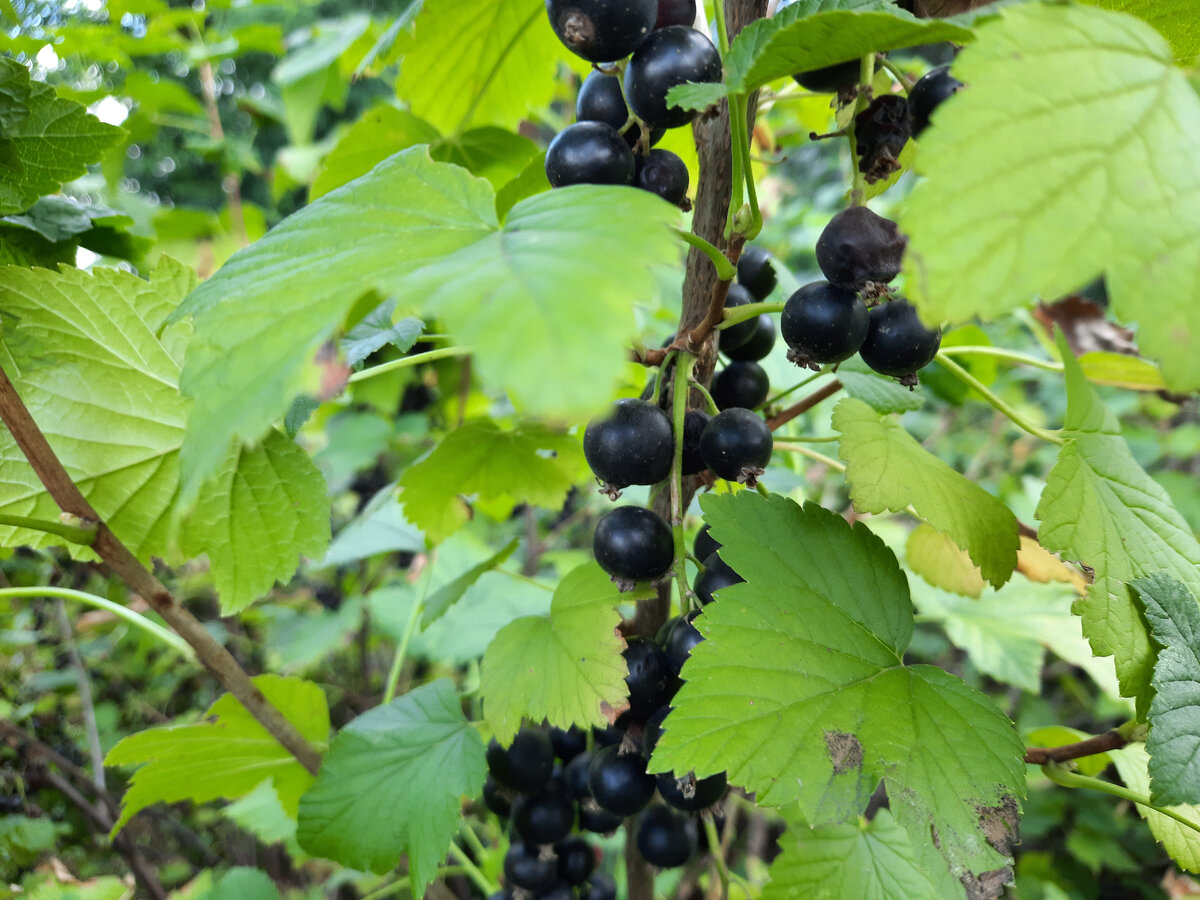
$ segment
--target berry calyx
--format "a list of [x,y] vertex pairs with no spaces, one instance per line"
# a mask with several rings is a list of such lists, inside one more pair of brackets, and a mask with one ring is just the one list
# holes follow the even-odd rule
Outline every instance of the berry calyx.
[[692,818],[681,814],[665,806],[655,806],[646,811],[639,824],[636,840],[639,851],[648,863],[661,868],[671,868],[684,865],[695,851],[697,843],[696,827]]
[[671,422],[666,413],[655,404],[638,399],[623,399],[616,402],[605,417],[592,420],[586,428],[583,445],[585,457],[594,474],[604,485],[603,491],[613,499],[619,496],[620,489],[633,484],[654,484],[668,477],[673,460],[674,444]]
[[514,829],[523,841],[529,844],[541,845],[555,843],[568,835],[575,821],[575,804],[563,789],[552,788],[527,795],[522,795],[513,803],[511,816]]
[[595,752],[589,770],[589,788],[596,803],[603,809],[615,815],[623,817],[634,815],[645,807],[653,796],[656,785],[654,776],[647,773],[645,759],[638,753],[619,754],[617,746],[610,746]]
[[498,783],[516,791],[536,791],[545,785],[553,772],[554,758],[553,747],[547,734],[540,729],[527,728],[519,731],[508,748],[504,748],[493,738],[487,747],[486,758],[489,770]]
[[562,187],[574,184],[631,185],[636,169],[633,151],[620,133],[605,123],[594,121],[581,121],[566,127],[551,141],[546,154],[545,169],[548,180],[553,187]]
[[696,0],[658,0],[658,15],[655,26],[656,29],[677,25],[690,27],[696,22],[697,10]]
[[939,330],[930,330],[922,324],[915,309],[905,300],[898,299],[878,305],[870,311],[868,332],[859,354],[868,367],[882,374],[898,378],[902,384],[913,388],[917,382],[915,373],[932,361],[940,346],[941,334]]
[[632,56],[625,73],[625,95],[635,115],[652,126],[671,128],[687,124],[695,117],[697,111],[668,106],[667,94],[672,87],[689,82],[720,82],[722,73],[720,54],[710,39],[702,33],[686,25],[674,25],[653,31]]
[[766,400],[770,389],[769,377],[764,369],[753,361],[736,360],[730,362],[714,377],[711,388],[711,395],[720,410],[728,410],[733,408],[754,409]]
[[882,218],[866,207],[856,206],[841,211],[832,218],[819,237],[815,247],[818,265],[828,281],[841,287],[858,290],[868,283],[887,284],[899,274],[907,238],[899,233],[895,222]]
[[[602,122],[622,133],[627,144],[631,147],[636,145],[641,135],[641,129],[636,123],[625,128],[630,116],[623,94],[619,77],[594,70],[584,79],[576,99],[576,120],[581,121],[595,121]],[[661,129],[653,129],[650,134],[649,145],[653,146],[665,132]]]
[[700,437],[711,418],[709,414],[700,410],[686,410],[684,422],[681,472],[684,476],[699,474],[706,466],[699,450]]
[[963,83],[950,74],[948,66],[941,66],[930,71],[913,85],[908,97],[908,109],[912,125],[912,137],[918,136],[930,125],[930,117],[937,107],[964,87]]
[[674,550],[671,529],[664,520],[651,510],[634,506],[622,506],[608,512],[598,520],[593,539],[593,553],[598,563],[623,590],[631,589],[636,581],[657,579],[668,571],[674,559]]
[[762,418],[748,409],[733,408],[724,410],[714,417],[701,436],[701,453],[712,472],[725,480],[743,482],[752,487],[757,484],[757,476],[762,474],[771,457],[773,441],[770,429]]
[[746,246],[742,252],[737,264],[737,282],[744,287],[758,301],[765,300],[775,288],[777,281],[777,276],[769,255],[766,250],[758,246]]
[[691,771],[686,776],[678,778],[672,773],[661,774],[657,776],[658,791],[664,802],[675,809],[687,812],[696,812],[712,806],[724,796],[727,786],[727,775],[721,772],[703,779],[697,779]]
[[746,581],[726,563],[716,552],[702,560],[706,570],[699,575],[693,584],[693,588],[703,606],[714,601],[716,592],[735,584],[742,583]]
[[658,0],[546,0],[546,10],[553,30],[563,44],[573,53],[592,62],[608,62],[623,59],[636,49],[653,29],[658,15]]
[[656,194],[676,206],[685,206],[690,179],[687,166],[679,156],[669,150],[653,149],[648,155],[636,157],[635,186]]
[[515,841],[506,853],[503,866],[505,877],[509,885],[532,891],[539,891],[551,887],[557,879],[557,860],[553,854],[541,855],[538,846],[528,845],[520,841]]
[[559,842],[554,848],[558,861],[558,876],[571,885],[581,885],[590,877],[596,865],[596,855],[591,845],[582,837],[568,837]]
[[865,340],[869,323],[868,310],[856,292],[820,280],[803,286],[788,299],[781,316],[780,327],[785,341],[789,347],[788,359],[800,366],[819,370],[822,365],[841,362],[857,352]]
[[776,338],[776,327],[772,318],[768,313],[762,313],[756,319],[748,320],[755,323],[755,329],[749,339],[739,346],[729,349],[723,343],[720,349],[729,360],[757,362],[769,355],[774,346]]
[[628,667],[628,674],[625,680],[629,690],[630,716],[635,720],[644,720],[655,711],[669,702],[673,693],[674,679],[665,651],[652,641],[637,637],[629,637],[623,655]]

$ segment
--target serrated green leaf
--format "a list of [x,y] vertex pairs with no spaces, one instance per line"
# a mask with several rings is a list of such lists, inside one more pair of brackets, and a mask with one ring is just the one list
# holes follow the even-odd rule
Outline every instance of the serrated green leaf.
[[0,57],[0,214],[18,213],[28,209],[41,195],[53,193],[64,183],[85,173],[87,164],[97,161],[105,151],[116,145],[123,133],[121,129],[100,122],[77,103],[59,98],[50,86],[32,80],[25,66],[8,57]]
[[271,81],[284,86],[294,84],[306,77],[326,69],[336,62],[367,30],[371,23],[371,17],[364,13],[353,13],[337,19],[323,20],[312,27],[308,39],[290,49],[286,58],[279,62],[271,73]]
[[[104,759],[109,766],[139,765],[122,800],[121,816],[113,830],[119,830],[135,813],[154,803],[187,800],[199,803],[245,796],[266,779],[271,778],[282,806],[294,819],[302,795],[314,778],[231,694],[225,694],[208,709],[205,722],[145,730],[122,739]],[[252,681],[309,742],[323,744],[329,736],[329,715],[322,689],[309,681],[263,674]]]
[[1154,640],[1161,645],[1155,664],[1153,682],[1155,692],[1148,718],[1150,727],[1145,747],[1150,755],[1149,767],[1151,798],[1156,805],[1200,804],[1200,607],[1195,596],[1183,585],[1169,576],[1158,573],[1133,580],[1130,584],[1140,598]]
[[413,896],[421,896],[446,853],[459,819],[461,795],[475,796],[483,786],[486,770],[483,741],[463,715],[459,694],[447,679],[439,679],[354,719],[333,739],[315,783],[300,800],[298,841],[305,850],[351,867],[383,873],[395,866],[402,854],[407,856]]
[[1126,581],[1161,571],[1181,581],[1193,594],[1200,594],[1200,544],[1166,492],[1137,463],[1121,435],[1119,421],[1102,403],[1060,336],[1060,348],[1065,366],[1068,406],[1064,435],[1067,439],[1050,474],[1035,515],[1041,522],[1039,541],[1047,549],[1088,565],[1095,573],[1086,597],[1075,604],[1075,612],[1082,617],[1084,633],[1097,656],[1114,655],[1122,695],[1136,698],[1142,712],[1149,703],[1154,656],[1143,617],[1126,588]]
[[509,212],[518,202],[551,189],[545,170],[545,155],[543,151],[529,161],[519,175],[512,179],[497,191],[496,202],[497,215],[503,222],[507,217]]
[[526,165],[540,153],[538,145],[528,138],[499,127],[489,126],[470,130],[458,135],[444,138],[431,148],[431,156],[437,160],[461,166],[476,175],[485,178],[498,190],[512,179],[520,175]]
[[856,509],[863,512],[901,511],[911,504],[918,514],[932,526],[950,535],[956,544],[968,553],[987,581],[996,586],[1004,585],[1016,567],[1019,542],[1016,518],[1004,504],[926,450],[897,423],[874,412],[865,402],[850,398],[840,401],[834,411],[833,426],[840,434],[839,455],[847,464],[846,475]]
[[651,587],[622,595],[598,565],[590,562],[571,571],[555,589],[549,616],[519,618],[503,628],[488,647],[482,663],[480,692],[484,698],[484,716],[500,743],[509,744],[525,717],[563,728],[606,725],[603,707],[619,708],[628,699],[627,668],[621,653],[625,645],[616,630],[621,618],[615,604],[643,600],[655,595]]
[[394,300],[386,300],[369,313],[349,331],[339,344],[347,365],[356,366],[376,351],[389,344],[401,352],[407,352],[415,343],[424,330],[424,322],[414,317],[405,317],[393,323]]
[[[1146,822],[1155,838],[1163,847],[1173,861],[1183,870],[1192,873],[1200,873],[1200,833],[1161,813],[1139,804],[1135,804],[1137,811]],[[1114,751],[1108,752],[1122,780],[1129,789],[1145,796],[1150,794],[1149,756],[1144,745],[1135,743]],[[1172,808],[1194,822],[1200,821],[1200,805],[1185,805]]]
[[1146,22],[1170,41],[1177,62],[1186,65],[1193,61],[1200,52],[1200,20],[1188,0],[1165,0],[1149,3],[1144,0],[1082,0],[1088,5],[1126,13],[1136,16]]
[[266,873],[253,868],[241,866],[229,869],[209,888],[191,896],[188,900],[279,900],[280,894],[274,883]]
[[985,584],[981,572],[948,534],[939,531],[926,523],[922,523],[910,533],[905,546],[905,560],[908,568],[934,587],[976,599],[982,594]]
[[306,856],[295,841],[297,825],[295,815],[289,815],[282,805],[271,778],[267,778],[249,793],[224,807],[222,811],[225,816],[266,844],[283,843],[294,860],[299,861]]
[[405,518],[393,484],[383,489],[370,500],[359,516],[347,524],[331,543],[325,558],[321,563],[322,567],[341,565],[380,553],[401,551],[415,553],[426,549],[423,533]]
[[668,92],[667,97],[668,108],[677,107],[683,109],[701,111],[720,102],[727,96],[728,90],[725,84],[718,82],[711,82],[693,83],[689,82],[672,87]]
[[[1167,42],[1146,24],[1127,15],[1072,5],[1020,4],[1003,9],[1000,17],[978,27],[978,40],[955,60],[954,75],[971,86],[937,109],[933,126],[922,135],[915,168],[927,178],[913,190],[899,223],[910,239],[905,259],[908,292],[928,322],[992,319],[1041,297],[1059,297],[1104,274],[1115,315],[1137,324],[1140,348],[1160,360],[1163,376],[1175,391],[1200,388],[1200,356],[1186,349],[1200,334],[1200,309],[1192,300],[1200,291],[1200,169],[1177,165],[1200,144],[1200,98],[1174,66]],[[1053,101],[1047,101],[1046,84],[1056,85]]]
[[899,384],[893,379],[872,372],[856,357],[840,365],[837,375],[848,395],[864,402],[880,413],[903,413],[921,408],[925,401],[925,392],[919,387],[913,391]]
[[440,137],[439,132],[429,123],[407,111],[386,104],[369,110],[342,135],[337,144],[324,160],[310,188],[309,195],[310,202],[367,173],[376,165],[393,154],[418,144],[434,144]]
[[450,433],[428,457],[407,469],[400,480],[405,515],[434,543],[445,539],[468,519],[468,510],[459,495],[475,495],[486,501],[524,502],[546,508],[558,508],[579,474],[583,458],[578,440],[553,431],[538,423],[522,423],[509,430],[490,420],[472,421]]
[[756,793],[758,803],[776,807],[798,802],[801,816],[813,826],[845,822],[861,813],[880,778],[886,784],[893,812],[911,835],[937,832],[939,849],[956,873],[988,871],[1003,863],[980,829],[997,838],[996,822],[1013,820],[1024,791],[1023,747],[1009,721],[988,698],[938,668],[901,663],[914,626],[907,582],[892,553],[862,524],[851,527],[842,517],[809,503],[803,509],[784,497],[745,493],[701,498],[701,506],[725,561],[748,581],[726,588],[717,601],[705,607],[696,624],[707,639],[694,650],[682,673],[684,681],[651,762],[652,771],[693,771],[700,777],[727,770],[730,781]]
[[1088,379],[1094,383],[1112,385],[1133,390],[1156,391],[1165,390],[1167,386],[1157,366],[1146,360],[1125,354],[1102,351],[1095,351],[1082,354],[1079,358],[1080,365]]
[[391,296],[414,269],[482,238],[498,227],[490,185],[457,167],[431,161],[424,147],[414,147],[392,156],[370,172],[300,210],[254,244],[234,255],[217,273],[188,296],[176,316],[193,316],[195,331],[180,384],[186,394],[197,399],[190,416],[182,456],[184,496],[191,499],[203,479],[213,473],[235,440],[256,441],[303,390],[306,367],[343,315],[370,288]]
[[428,597],[421,619],[421,626],[423,630],[437,620],[465,594],[467,590],[487,572],[502,565],[512,554],[519,544],[519,539],[514,538],[507,545],[487,559],[477,564],[434,592]]

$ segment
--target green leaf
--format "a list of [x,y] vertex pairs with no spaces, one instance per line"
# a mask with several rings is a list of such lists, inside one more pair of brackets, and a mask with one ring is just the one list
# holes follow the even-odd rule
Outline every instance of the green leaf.
[[[1173,861],[1183,870],[1192,873],[1200,873],[1200,833],[1161,813],[1139,804],[1135,804],[1137,811],[1146,822],[1155,838],[1163,847]],[[1149,795],[1151,782],[1148,769],[1149,757],[1145,745],[1135,743],[1108,753],[1122,780],[1129,789],[1143,795]],[[1185,805],[1172,808],[1194,822],[1200,822],[1200,805]]]
[[1137,16],[1169,40],[1174,51],[1176,62],[1185,66],[1195,60],[1200,51],[1200,21],[1195,14],[1195,10],[1184,0],[1148,3],[1143,0],[1082,0],[1086,4]]
[[1143,617],[1124,583],[1160,571],[1182,582],[1194,594],[1200,594],[1200,544],[1164,489],[1140,468],[1122,437],[1118,419],[1104,407],[1061,337],[1060,348],[1066,370],[1068,409],[1064,435],[1067,439],[1049,476],[1035,515],[1041,522],[1038,539],[1045,548],[1093,568],[1094,578],[1086,597],[1076,603],[1075,612],[1082,617],[1084,633],[1097,656],[1114,655],[1122,695],[1136,698],[1143,712],[1150,699],[1154,655]]
[[954,593],[978,599],[983,592],[985,583],[980,571],[948,534],[939,531],[926,523],[922,523],[910,533],[905,546],[905,560],[909,569],[933,586]]
[[387,159],[368,174],[310,204],[273,229],[266,237],[234,255],[217,273],[188,296],[175,315],[194,317],[195,333],[180,382],[185,393],[197,399],[189,418],[182,458],[185,497],[192,497],[203,479],[215,472],[234,440],[254,441],[285,413],[294,397],[302,392],[311,359],[355,301],[370,288],[391,296],[414,269],[484,237],[498,227],[489,185],[456,167],[431,161],[424,148],[413,147]]
[[41,855],[55,850],[59,835],[59,827],[48,818],[31,818],[19,815],[0,816],[0,863],[4,863],[6,872],[34,865]]
[[397,46],[402,55],[396,94],[407,102],[414,113],[426,119],[446,135],[461,132],[469,125],[493,124],[514,129],[527,112],[544,108],[554,96],[557,61],[566,54],[551,30],[542,0],[426,0],[415,22],[415,30],[401,38]]
[[297,825],[295,815],[289,815],[282,805],[271,778],[267,778],[249,793],[224,807],[222,811],[225,816],[266,844],[284,843],[293,858],[298,861],[306,856],[295,841]]
[[[1059,297],[1104,274],[1115,315],[1137,324],[1140,348],[1160,360],[1163,376],[1174,391],[1200,388],[1200,356],[1186,349],[1200,337],[1200,308],[1192,300],[1200,291],[1200,170],[1178,165],[1200,142],[1200,99],[1174,64],[1167,42],[1143,22],[1126,15],[1065,4],[1021,4],[1003,8],[1000,17],[978,27],[978,40],[956,59],[954,72],[971,87],[937,109],[933,127],[922,135],[915,168],[927,178],[916,186],[899,221],[911,240],[905,258],[908,292],[928,322],[993,319],[1040,297]],[[1053,101],[1047,101],[1046,84],[1056,85]]]
[[281,85],[290,85],[331,66],[366,32],[371,22],[370,16],[364,13],[354,13],[335,20],[322,21],[312,28],[309,39],[291,49],[286,57],[272,71],[270,80]]
[[1003,861],[988,843],[1015,822],[1016,807],[1024,792],[1023,747],[1009,721],[988,698],[935,666],[905,666],[901,660],[912,633],[913,617],[906,580],[892,553],[861,523],[851,527],[842,517],[810,503],[803,508],[783,497],[743,493],[702,497],[701,506],[725,561],[748,581],[730,587],[698,617],[697,626],[706,637],[686,663],[680,690],[651,763],[652,771],[694,770],[698,778],[726,770],[731,782],[756,793],[759,804],[781,807],[798,801],[800,814],[813,826],[845,822],[861,813],[880,779],[886,784],[893,812],[912,836],[937,832],[939,849],[956,873],[991,870]]
[[309,198],[311,202],[350,181],[368,173],[374,166],[393,154],[418,144],[434,144],[440,136],[436,128],[409,112],[387,105],[382,105],[369,110],[343,134],[334,148],[325,159],[310,188]]
[[82,105],[58,97],[53,89],[43,83],[31,80],[28,68],[10,58],[0,56],[0,214],[18,213],[28,209],[41,195],[55,192],[64,183],[84,174],[88,164],[96,161],[120,140],[123,130],[103,123],[87,113]]
[[503,628],[488,647],[482,663],[480,691],[484,698],[484,716],[500,743],[509,744],[525,716],[537,722],[544,718],[556,727],[603,726],[608,722],[603,709],[623,707],[628,697],[626,664],[621,654],[625,644],[616,630],[621,618],[615,604],[643,600],[655,595],[650,586],[622,595],[598,565],[591,563],[573,569],[556,588],[549,615],[519,618]]
[[925,403],[925,392],[919,388],[912,390],[897,383],[894,379],[871,372],[859,358],[855,357],[839,366],[837,377],[848,395],[864,402],[880,413],[900,413],[920,409]]
[[427,600],[421,619],[421,628],[425,628],[438,619],[463,596],[470,587],[478,581],[480,577],[489,571],[500,566],[509,558],[519,545],[519,538],[514,538],[507,545],[487,559],[477,564],[431,594]]
[[383,489],[372,498],[357,518],[348,523],[331,543],[325,558],[321,563],[322,567],[341,565],[381,553],[392,552],[421,552],[426,548],[423,534],[405,518],[393,484]]
[[1130,582],[1142,602],[1153,639],[1161,645],[1154,668],[1153,686],[1155,691],[1149,714],[1150,728],[1145,747],[1150,755],[1149,767],[1151,798],[1156,805],[1200,804],[1200,607],[1195,596],[1183,585],[1165,574],[1153,574]]
[[551,188],[545,172],[545,153],[542,152],[528,162],[522,172],[497,191],[496,202],[497,215],[503,222],[507,217],[509,212],[518,202],[541,193],[548,192]]
[[447,137],[431,148],[431,156],[437,160],[461,166],[477,176],[484,177],[498,190],[515,177],[519,176],[529,162],[540,154],[539,146],[531,140],[513,132],[498,127],[490,126],[470,130],[460,135]]
[[1165,390],[1167,386],[1157,366],[1146,360],[1125,354],[1102,351],[1095,351],[1082,354],[1079,358],[1080,365],[1088,379],[1094,383],[1110,385],[1133,390],[1156,391]]
[[424,322],[414,317],[405,317],[393,323],[394,300],[387,300],[366,315],[360,322],[350,329],[340,343],[340,348],[348,365],[356,367],[371,354],[389,344],[401,352],[407,352],[415,343],[424,330]]
[[559,508],[584,465],[579,440],[553,431],[538,423],[522,423],[509,430],[490,420],[472,421],[450,433],[427,458],[408,468],[400,479],[405,515],[434,543],[442,541],[468,520],[468,508],[459,495],[475,495],[487,502],[506,501],[510,507],[519,502],[550,509]]
[[1016,518],[1004,504],[923,448],[899,424],[874,412],[865,402],[850,398],[840,401],[834,411],[833,426],[840,434],[839,455],[847,464],[846,475],[856,509],[862,513],[899,512],[911,504],[919,516],[935,528],[950,535],[956,544],[968,553],[987,581],[998,587],[1006,582],[1016,567],[1019,542]]
[[188,900],[279,900],[280,895],[274,883],[266,873],[250,867],[235,867],[228,870],[209,888],[191,896]]
[[[151,729],[126,737],[110,750],[104,762],[109,766],[139,765],[122,800],[121,816],[113,830],[119,830],[140,810],[156,802],[170,803],[187,800],[198,803],[243,797],[270,777],[283,807],[294,819],[302,795],[314,778],[231,694],[224,694],[207,710],[205,722]],[[322,745],[329,736],[329,717],[324,693],[315,683],[272,675],[254,677],[253,682],[307,740]]]
[[383,873],[395,866],[403,854],[407,856],[413,896],[421,896],[447,851],[458,824],[461,795],[475,796],[483,786],[486,770],[483,742],[462,713],[460,697],[449,680],[439,679],[352,720],[332,741],[315,783],[300,801],[298,841],[307,852],[333,859],[349,867]]
[[728,90],[725,84],[718,82],[707,82],[697,83],[689,82],[672,87],[668,92],[667,99],[668,107],[678,107],[684,109],[701,111],[720,102],[727,96]]

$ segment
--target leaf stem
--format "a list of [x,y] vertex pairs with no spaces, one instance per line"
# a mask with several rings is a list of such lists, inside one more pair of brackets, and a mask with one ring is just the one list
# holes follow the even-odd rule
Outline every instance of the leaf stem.
[[746,320],[754,318],[763,313],[775,313],[782,312],[785,303],[759,302],[726,309],[721,322],[716,326],[716,330],[723,330]]
[[1109,794],[1145,807],[1174,820],[1194,831],[1200,833],[1200,824],[1170,808],[1158,806],[1151,802],[1149,797],[1095,777],[1085,776],[1070,770],[1064,763],[1050,763],[1042,767],[1043,771],[1052,782],[1068,788],[1086,788]]
[[661,401],[666,372],[672,359],[676,356],[678,351],[674,350],[670,350],[659,365],[652,396],[655,403],[659,403]]
[[948,356],[987,356],[1037,368],[1047,371],[1059,373],[1064,371],[1063,364],[1045,360],[1005,348],[989,346],[955,346],[943,348],[940,352]]
[[[731,95],[728,100],[734,173],[733,195],[730,206],[732,228],[729,235],[736,231],[751,240],[758,235],[762,227],[762,216],[758,204],[750,156],[748,120],[748,101],[746,95]],[[738,222],[742,204],[742,184],[739,179],[744,182],[750,217],[749,223]]]
[[675,442],[670,481],[671,524],[674,544],[674,561],[675,579],[678,589],[681,614],[688,609],[688,587],[685,562],[687,553],[683,523],[682,494],[682,467],[684,426],[689,396],[689,384],[697,357],[685,352],[677,359],[673,390],[672,420]]
[[531,585],[552,593],[554,589],[547,585],[521,573],[502,568],[496,568],[494,571],[514,579]]
[[736,276],[736,268],[718,248],[700,236],[684,229],[675,228],[675,232],[688,244],[702,251],[712,262],[717,271],[719,280],[728,281]]
[[71,543],[82,546],[89,546],[95,541],[99,526],[94,522],[87,524],[76,526],[60,522],[16,515],[0,514],[0,526],[9,526],[29,529],[51,534],[61,537]]
[[483,892],[485,896],[489,896],[498,891],[499,887],[491,883],[477,866],[470,859],[467,855],[453,840],[449,847],[449,853],[463,869],[465,873]]
[[849,144],[853,180],[850,195],[851,206],[862,206],[865,202],[865,190],[866,186],[865,175],[861,172],[858,161],[856,131],[856,117],[870,104],[871,86],[874,75],[875,53],[863,55],[860,62],[860,77],[853,115],[846,129],[846,134]]
[[708,844],[721,886],[720,899],[724,900],[729,897],[730,875],[724,856],[722,843],[714,822],[710,816],[706,815],[703,818],[705,832]]
[[718,406],[708,390],[701,384],[697,381],[693,379],[690,383],[691,388],[701,394],[707,405],[710,413],[715,415],[720,411]]
[[991,405],[1016,425],[1031,435],[1045,441],[1061,446],[1066,442],[1062,437],[1049,430],[1038,427],[1024,417],[943,352],[939,351],[935,359],[953,375],[975,390]]
[[896,81],[900,84],[906,95],[907,95],[914,83],[913,79],[905,73],[883,54],[879,54],[877,58],[879,66],[891,74]]
[[445,358],[469,355],[472,351],[470,347],[462,346],[452,346],[405,357],[355,372],[348,379],[348,383],[354,383],[389,373],[396,370],[421,364]]
[[774,450],[797,453],[810,458],[842,473],[846,472],[846,466],[840,462],[800,444],[792,444],[784,442],[774,442]]
[[415,602],[393,659],[387,678],[382,705],[387,705],[395,698],[398,680],[407,654],[407,650],[428,596],[434,562],[434,556],[429,557],[422,575],[422,584],[418,598]]

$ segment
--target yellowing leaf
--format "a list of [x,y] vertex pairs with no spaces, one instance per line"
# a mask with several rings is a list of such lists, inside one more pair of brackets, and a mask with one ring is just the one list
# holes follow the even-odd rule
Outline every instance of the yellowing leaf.
[[905,549],[905,559],[909,568],[932,585],[962,595],[978,598],[984,589],[985,583],[981,572],[966,553],[956,545],[950,536],[923,522],[909,534]]

